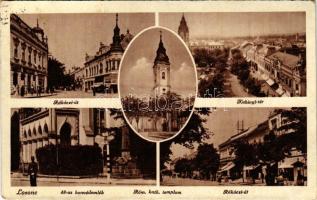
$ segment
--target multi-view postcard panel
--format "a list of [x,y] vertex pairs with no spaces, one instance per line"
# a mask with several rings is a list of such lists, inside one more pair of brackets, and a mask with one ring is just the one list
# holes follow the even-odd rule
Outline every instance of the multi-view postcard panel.
[[11,108],[11,186],[30,186],[29,174],[31,169],[35,171],[37,179],[35,182],[39,186],[59,186],[63,185],[67,186],[102,185],[156,185],[156,144],[147,141],[141,138],[133,132],[124,119],[120,109],[90,108]]
[[107,97],[118,97],[118,72],[121,58],[130,41],[142,30],[155,25],[154,17],[154,13],[122,13],[118,14],[112,13],[74,14],[11,14],[10,19],[11,49],[11,97],[22,97],[72,98]]
[[305,12],[237,12],[233,13],[225,12],[217,12],[212,13],[160,13],[160,25],[168,28],[178,33],[188,46],[195,60],[198,74],[199,88],[198,96],[206,98],[215,97],[283,97],[306,96],[306,25]]
[[161,143],[160,149],[161,185],[166,186],[215,186],[219,185],[232,186],[252,185],[253,186],[303,186],[307,185],[307,135],[307,109],[303,107],[281,108],[269,107],[261,108],[197,108],[194,112],[193,116],[183,131],[176,137],[166,142]]

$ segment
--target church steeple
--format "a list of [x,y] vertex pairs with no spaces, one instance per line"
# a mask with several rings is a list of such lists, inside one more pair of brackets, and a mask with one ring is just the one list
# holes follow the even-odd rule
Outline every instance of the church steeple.
[[116,25],[113,32],[114,32],[113,37],[113,42],[112,42],[110,50],[113,51],[118,51],[123,52],[123,49],[121,45],[120,29],[118,26],[118,14],[116,14]]
[[162,31],[160,31],[160,37],[159,46],[157,50],[153,68],[154,76],[154,89],[153,87],[155,97],[159,97],[159,96],[168,94],[169,93],[171,88],[170,83],[170,64],[169,59],[166,53],[166,50],[163,43],[162,35]]
[[162,62],[163,63],[169,64],[169,59],[166,53],[166,50],[163,43],[162,38],[162,31],[160,31],[160,39],[158,48],[156,52],[156,57],[154,63],[158,63]]
[[187,23],[183,12],[179,27],[178,28],[178,32],[179,36],[183,39],[186,44],[189,45],[189,29],[187,25]]

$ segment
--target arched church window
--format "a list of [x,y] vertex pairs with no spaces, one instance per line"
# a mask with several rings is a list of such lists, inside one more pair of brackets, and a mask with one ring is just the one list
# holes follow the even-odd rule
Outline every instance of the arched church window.
[[162,78],[164,81],[165,77],[165,72],[162,72]]

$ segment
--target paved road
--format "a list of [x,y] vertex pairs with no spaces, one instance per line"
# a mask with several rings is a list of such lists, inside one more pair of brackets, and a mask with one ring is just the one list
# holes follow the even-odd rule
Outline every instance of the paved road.
[[110,94],[100,93],[96,93],[96,97],[95,95],[94,97],[92,92],[76,91],[57,91],[56,95],[52,96],[45,97],[48,98],[101,98],[118,97],[118,94]]
[[[113,179],[112,178],[111,183],[107,183],[107,182],[106,178],[90,178],[74,179],[58,178],[60,179],[54,178],[38,178],[37,183],[38,186],[91,186],[122,185],[154,185],[156,184],[156,180],[148,179]],[[21,178],[20,177],[18,178],[11,178],[11,186],[30,186],[29,178],[25,177]]]
[[226,74],[224,75],[225,81],[224,85],[225,89],[225,96],[228,97],[254,97],[254,96],[246,92],[244,87],[239,83],[239,79],[228,70],[227,69],[224,73]]
[[201,180],[185,178],[171,178],[167,176],[164,176],[163,178],[163,182],[161,182],[161,185],[168,186],[217,186],[221,185],[225,186],[244,185],[255,185],[259,186],[262,185],[266,185],[259,180],[257,180],[255,184],[251,184],[246,182],[242,182],[242,179],[237,180],[228,182],[222,182],[220,183],[216,181],[205,180]]

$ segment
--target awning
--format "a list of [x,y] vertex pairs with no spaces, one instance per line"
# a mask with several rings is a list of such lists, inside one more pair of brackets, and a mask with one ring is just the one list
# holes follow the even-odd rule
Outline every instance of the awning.
[[280,87],[276,90],[277,93],[282,96],[284,93],[283,89]]
[[94,83],[93,86],[94,87],[98,87],[103,85],[103,82],[96,82],[98,83]]
[[275,82],[271,79],[270,78],[265,81],[267,82],[269,86],[272,86]]
[[303,158],[300,159],[299,157],[291,157],[289,158],[285,158],[283,162],[279,163],[278,168],[281,169],[290,168],[294,168],[294,164],[298,165],[299,163],[299,162],[303,164],[304,165],[303,161],[302,163]]
[[245,166],[244,165],[243,170],[253,170],[260,166],[259,163],[258,165]]
[[234,166],[235,168],[235,164],[232,162],[227,163],[225,166],[223,166],[220,171],[220,172],[227,171],[233,168]]

